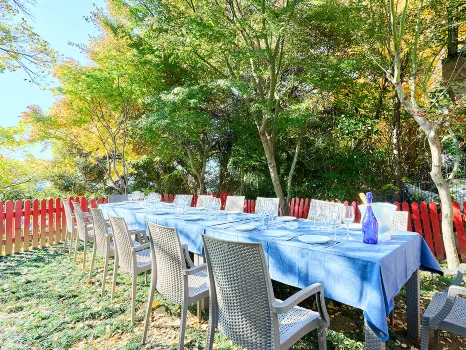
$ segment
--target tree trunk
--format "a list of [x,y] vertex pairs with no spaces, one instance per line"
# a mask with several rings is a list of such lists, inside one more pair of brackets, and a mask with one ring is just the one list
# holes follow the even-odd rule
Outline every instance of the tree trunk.
[[298,158],[301,145],[302,137],[301,135],[298,140],[296,145],[293,159],[289,173],[288,177],[287,186],[287,199],[289,200],[290,198],[292,186],[292,179],[294,175]]
[[401,193],[403,185],[402,180],[402,176],[401,155],[401,144],[400,140],[401,130],[401,103],[396,93],[394,97],[393,112],[393,136],[392,140],[393,152],[393,161],[395,173],[395,184],[398,190],[396,197],[396,201],[401,201]]
[[228,173],[229,154],[220,154],[219,157],[219,192],[226,192],[228,191],[229,171]]
[[263,145],[266,156],[268,166],[272,182],[276,195],[279,199],[279,205],[281,209],[283,215],[288,215],[288,211],[289,212],[287,203],[286,198],[283,191],[279,176],[274,153],[272,148],[265,134],[259,133],[260,138]]
[[442,149],[437,128],[435,127],[427,133],[428,142],[430,147],[432,163],[430,175],[438,190],[442,208],[442,230],[443,240],[446,252],[447,262],[449,270],[456,270],[459,265],[459,260],[457,252],[455,235],[453,229],[453,214],[452,201],[450,191],[449,181],[445,179],[442,173]]

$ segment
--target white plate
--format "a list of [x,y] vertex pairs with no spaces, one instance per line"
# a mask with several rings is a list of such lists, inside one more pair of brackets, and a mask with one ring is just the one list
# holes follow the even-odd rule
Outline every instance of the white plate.
[[[359,223],[353,223],[348,225],[349,230],[356,231],[362,231],[362,225]],[[344,228],[346,228],[346,225],[341,226]]]
[[326,236],[314,235],[303,235],[298,237],[297,237],[300,241],[305,243],[320,244],[326,243],[330,241],[331,240],[330,238]]
[[240,214],[243,212],[239,211],[231,210],[233,211],[224,211],[226,215],[227,214]]
[[192,216],[188,217],[183,217],[183,220],[188,221],[195,221],[200,220],[203,218],[196,216]]
[[296,217],[292,216],[281,216],[276,218],[278,219],[276,220],[281,221],[293,221],[297,219]]
[[257,228],[257,225],[249,224],[245,224],[243,225],[239,225],[233,228],[237,231],[243,231],[243,232],[247,231],[251,231]]
[[150,211],[151,214],[156,215],[163,215],[168,213],[167,211],[161,210],[154,210]]

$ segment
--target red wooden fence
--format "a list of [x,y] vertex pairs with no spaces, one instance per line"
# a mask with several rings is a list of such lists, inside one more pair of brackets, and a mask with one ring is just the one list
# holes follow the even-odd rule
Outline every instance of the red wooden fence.
[[[4,203],[0,202],[0,255],[7,255],[40,247],[49,246],[63,241],[66,228],[64,210],[60,198],[55,199],[43,200],[8,201]],[[432,251],[439,260],[446,258],[441,233],[441,214],[437,208],[437,204],[433,202],[429,203],[422,202],[409,204],[405,202],[401,203],[394,202],[398,210],[409,211],[408,230],[421,234]],[[461,257],[462,261],[466,261],[466,237],[465,233],[466,211],[466,201],[461,212],[459,203],[453,202],[453,221],[458,243],[458,251]],[[308,214],[311,198],[294,198],[289,201],[290,215],[300,218],[306,218]],[[94,207],[108,200],[100,199],[93,199],[89,202],[85,197],[68,198],[69,202],[79,202],[83,211],[88,211],[90,207]],[[244,213],[255,213],[255,200],[245,200],[244,207]],[[221,199],[221,208],[224,209],[228,193],[219,193],[211,195]],[[161,199],[166,202],[173,202],[175,196],[171,194],[164,194]],[[356,202],[352,202],[356,215],[356,222],[360,221],[360,212]],[[194,194],[191,205],[196,206],[198,195]]]

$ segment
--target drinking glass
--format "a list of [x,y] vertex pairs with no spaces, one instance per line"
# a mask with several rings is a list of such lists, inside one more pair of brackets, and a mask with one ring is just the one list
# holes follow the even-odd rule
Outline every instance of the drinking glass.
[[314,205],[313,207],[311,204],[310,214],[311,218],[313,221],[313,228],[315,231],[316,227],[316,221],[317,221],[320,214],[318,206]]
[[347,235],[347,239],[350,240],[352,239],[349,229],[349,224],[353,223],[354,219],[355,219],[354,208],[351,206],[345,206],[344,209],[344,214],[342,218],[343,223],[346,225]]
[[341,223],[341,213],[337,210],[329,208],[329,226],[332,231],[333,229],[333,240],[336,240],[337,238],[336,226]]
[[264,205],[259,209],[258,214],[260,218],[261,222],[261,226],[260,228],[261,230],[265,230],[267,228],[265,222],[265,221],[268,216],[267,205],[269,203],[264,203]]

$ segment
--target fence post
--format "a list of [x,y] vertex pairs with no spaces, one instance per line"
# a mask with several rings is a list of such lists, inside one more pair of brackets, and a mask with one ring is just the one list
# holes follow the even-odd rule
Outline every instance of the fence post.
[[413,231],[412,227],[412,216],[410,211],[409,206],[407,202],[403,202],[402,205],[402,211],[404,211],[408,212],[408,231]]
[[47,231],[46,226],[46,215],[47,211],[46,204],[47,203],[45,199],[42,199],[40,203],[40,242],[41,248],[45,247],[46,243]]
[[3,236],[4,234],[4,219],[5,215],[4,210],[4,206],[2,201],[0,201],[0,256],[4,254],[3,250],[5,245],[4,242]]
[[431,232],[431,221],[429,217],[427,204],[425,202],[421,202],[420,205],[421,216],[423,231],[423,235],[426,242],[433,253],[435,252],[433,240]]
[[15,203],[14,222],[14,252],[17,253],[21,251],[22,235],[22,201],[18,199]]
[[33,240],[32,245],[33,249],[38,247],[39,229],[38,221],[39,213],[39,203],[37,199],[33,199],[33,208],[32,215],[33,213],[32,220],[33,227],[32,238]]
[[437,207],[437,204],[434,202],[430,202],[429,204],[430,214],[429,212],[432,225],[433,235],[434,233],[434,239],[435,255],[440,259],[444,259],[445,257],[445,251],[444,249],[439,220],[439,215]]
[[460,254],[463,261],[465,261],[466,259],[466,239],[465,235],[463,219],[462,217],[459,203],[455,201],[455,202],[452,203],[453,207],[453,221],[456,229],[456,233],[458,240],[458,246],[459,244],[458,250]]
[[55,201],[55,208],[54,212],[55,216],[54,221],[55,225],[56,237],[57,243],[62,241],[64,239],[63,234],[63,227],[61,224],[62,221],[61,216],[62,212],[61,207],[61,202],[60,198],[56,198]]
[[13,224],[13,202],[9,199],[5,204],[5,221],[6,219],[5,226],[5,254],[7,255],[12,254],[12,246]]

